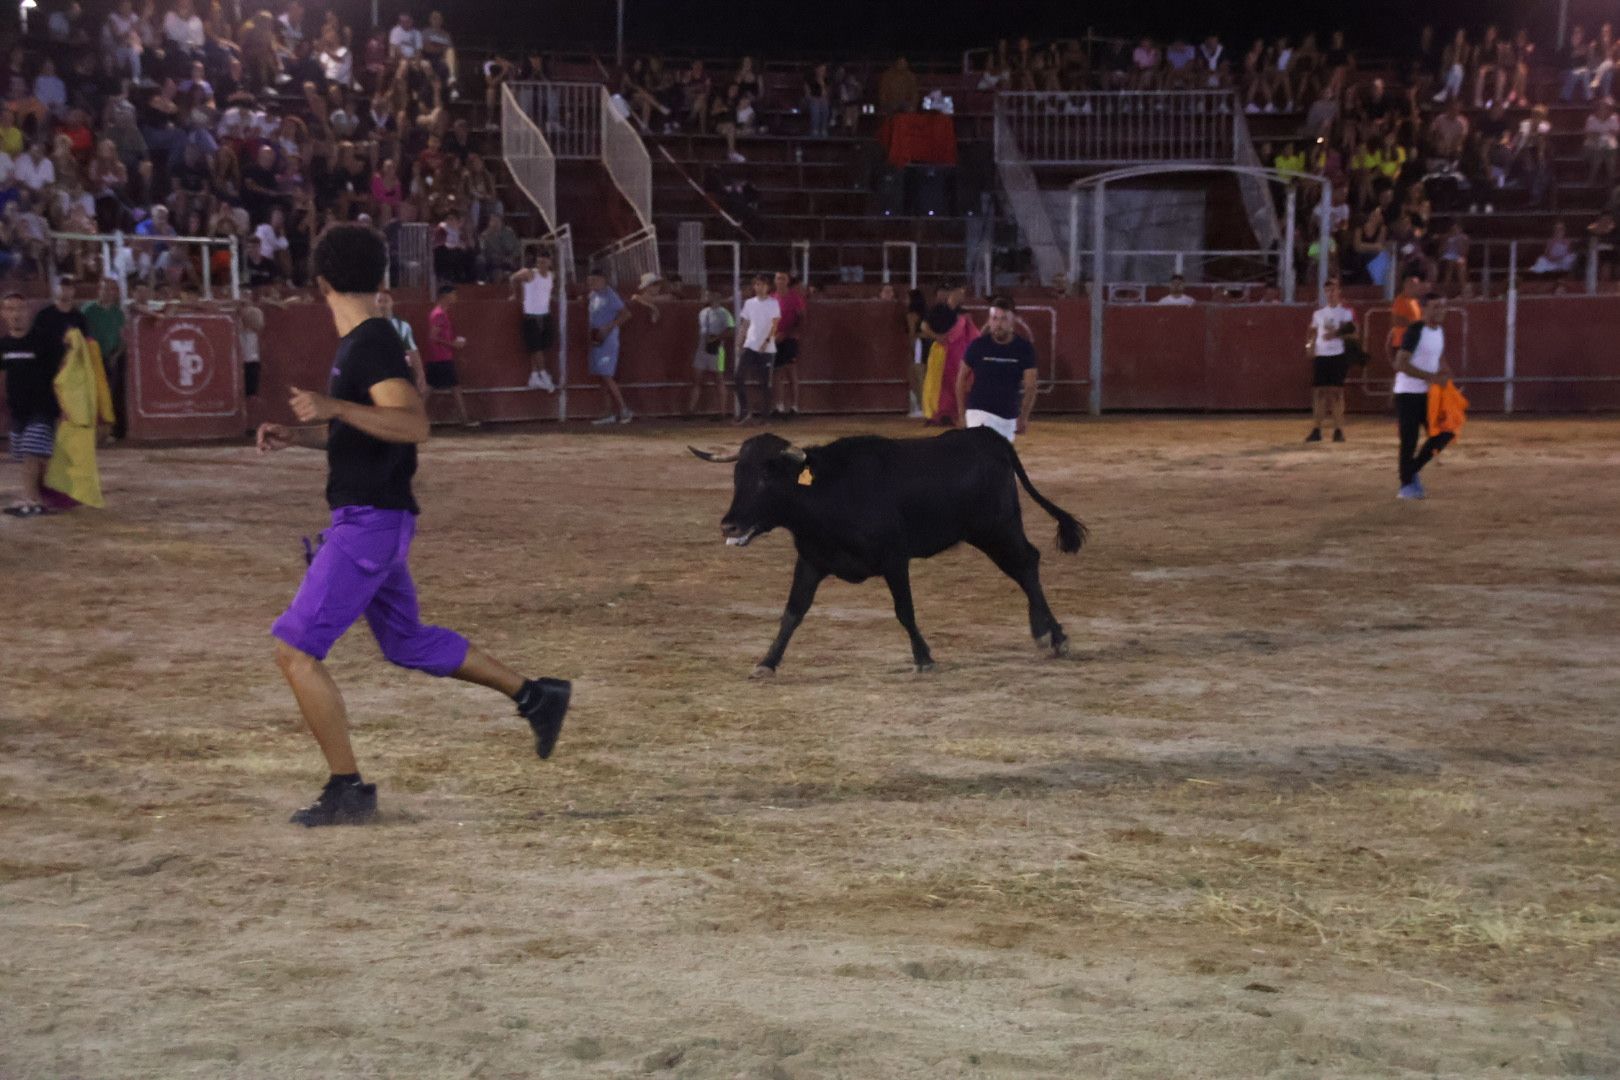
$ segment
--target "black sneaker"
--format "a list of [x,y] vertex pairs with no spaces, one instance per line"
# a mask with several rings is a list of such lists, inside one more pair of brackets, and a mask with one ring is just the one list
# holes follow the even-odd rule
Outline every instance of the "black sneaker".
[[1322,435],[1320,429],[1313,429],[1304,441],[1309,443],[1322,441]]
[[1333,443],[1342,443],[1346,441],[1342,429],[1335,429],[1332,439]]
[[516,698],[519,713],[528,721],[535,734],[537,755],[542,759],[549,758],[558,739],[571,698],[571,683],[565,680],[542,678],[526,681]]
[[310,805],[295,812],[289,822],[309,827],[364,824],[375,816],[377,809],[376,785],[369,783],[355,783],[333,779],[329,781],[317,799]]

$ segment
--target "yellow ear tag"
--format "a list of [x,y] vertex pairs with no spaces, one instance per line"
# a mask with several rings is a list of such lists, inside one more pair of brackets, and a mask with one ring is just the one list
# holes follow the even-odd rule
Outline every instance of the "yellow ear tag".
[[802,469],[798,477],[797,482],[800,486],[811,486],[813,479],[812,470],[807,466]]

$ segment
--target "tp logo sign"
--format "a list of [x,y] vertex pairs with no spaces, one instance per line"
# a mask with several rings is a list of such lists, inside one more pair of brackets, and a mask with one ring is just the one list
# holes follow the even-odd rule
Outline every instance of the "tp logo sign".
[[158,365],[160,376],[171,391],[190,398],[207,389],[219,366],[214,362],[213,349],[202,327],[188,322],[178,322],[164,327],[159,340]]

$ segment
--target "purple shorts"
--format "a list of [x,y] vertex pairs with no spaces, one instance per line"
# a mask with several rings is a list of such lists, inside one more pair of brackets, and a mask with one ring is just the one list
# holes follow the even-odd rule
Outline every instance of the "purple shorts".
[[408,566],[408,553],[415,530],[415,516],[408,511],[352,506],[332,510],[332,526],[322,534],[324,542],[316,554],[293,601],[270,629],[275,638],[322,661],[335,643],[363,614],[384,656],[393,663],[437,676],[448,676],[463,665],[470,643],[451,630],[421,624],[416,593]]

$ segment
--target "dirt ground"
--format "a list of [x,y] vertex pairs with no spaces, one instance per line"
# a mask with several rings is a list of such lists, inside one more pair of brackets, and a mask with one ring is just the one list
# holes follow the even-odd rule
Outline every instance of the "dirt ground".
[[[373,828],[302,831],[285,823],[325,776],[271,659],[267,629],[303,571],[298,537],[321,526],[322,459],[301,451],[263,460],[246,448],[119,450],[103,459],[112,509],[0,526],[6,626],[0,685],[0,1077],[746,1077],[750,1078],[1620,1076],[1620,420],[1476,420],[1430,474],[1427,503],[1395,501],[1393,422],[1359,419],[1346,445],[1302,445],[1299,418],[1043,421],[1020,447],[1036,485],[1093,529],[1078,557],[1057,554],[1050,520],[1024,501],[1049,598],[1075,641],[1070,659],[1043,658],[1029,641],[1021,595],[975,551],[953,551],[912,569],[920,621],[940,668],[918,676],[882,584],[826,584],[773,682],[745,678],[772,637],[793,561],[785,533],[733,550],[719,542],[731,471],[692,460],[682,447],[730,441],[731,429],[673,424],[612,431],[491,431],[437,440],[424,449],[415,566],[426,612],[529,671],[575,678],[575,711],[550,763],[498,695],[388,667],[361,626],[333,652],[366,775],[379,783],[385,814]],[[898,421],[801,421],[787,432],[804,443],[865,429],[912,434]]]

